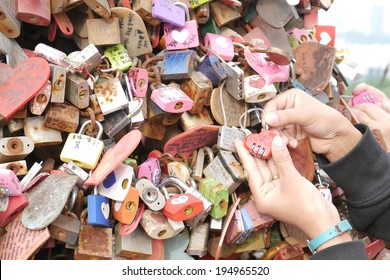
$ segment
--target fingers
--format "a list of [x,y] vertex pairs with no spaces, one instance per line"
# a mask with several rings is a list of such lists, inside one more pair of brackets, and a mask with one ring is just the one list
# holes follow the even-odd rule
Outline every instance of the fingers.
[[[386,111],[379,107],[374,104],[370,103],[364,103],[354,106],[353,108],[358,110],[364,113],[368,116],[377,121],[386,121],[390,119],[390,114],[386,112]],[[354,113],[356,111],[355,109]],[[359,121],[361,121],[360,118]]]
[[290,154],[286,146],[283,142],[281,138],[279,136],[275,136],[272,143],[272,155],[273,161],[278,172],[279,178],[282,180],[287,180],[291,179],[291,176],[296,176],[297,172],[296,168],[293,164]]

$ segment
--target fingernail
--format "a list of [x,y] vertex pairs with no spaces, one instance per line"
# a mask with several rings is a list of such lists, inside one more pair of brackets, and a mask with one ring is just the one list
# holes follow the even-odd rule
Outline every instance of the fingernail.
[[277,136],[274,137],[273,141],[276,147],[282,147],[284,145],[283,141],[281,137],[277,135]]
[[270,112],[272,113],[268,113],[265,115],[265,119],[266,123],[270,124],[274,123],[278,121],[278,118],[277,114]]

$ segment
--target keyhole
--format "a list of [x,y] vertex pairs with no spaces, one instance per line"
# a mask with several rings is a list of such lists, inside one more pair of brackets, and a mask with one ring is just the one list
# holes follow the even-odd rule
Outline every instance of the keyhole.
[[87,98],[88,94],[89,93],[85,90],[81,90],[83,91],[80,91],[79,96],[80,100],[85,100]]
[[11,151],[15,153],[18,153],[23,151],[23,142],[19,139],[16,138],[14,139],[9,140],[7,144],[7,148]]
[[44,94],[39,94],[36,99],[38,103],[46,103],[47,101],[47,96]]
[[185,208],[184,212],[185,216],[190,216],[193,212],[193,207],[191,206],[189,206]]
[[59,79],[55,81],[54,84],[54,88],[59,91],[60,90],[62,90],[64,86],[64,84],[63,80]]
[[263,99],[267,96],[266,95],[265,93],[261,94],[256,98],[259,100]]
[[63,231],[61,230],[56,233],[57,238],[62,240],[66,237],[66,233]]
[[224,199],[220,201],[219,206],[220,209],[225,209],[226,207],[226,202]]
[[127,189],[129,182],[129,181],[127,178],[123,180],[122,183],[122,189]]
[[132,202],[127,202],[126,205],[126,210],[130,211],[134,211],[135,209],[135,203],[131,201]]
[[6,168],[13,171],[15,174],[19,172],[20,169],[22,169],[22,167],[14,163],[10,163],[12,164],[8,164]]
[[162,237],[166,234],[166,230],[163,230],[158,233],[158,237]]
[[182,108],[183,106],[183,102],[177,102],[174,107],[174,109],[178,110]]
[[301,35],[300,38],[301,42],[306,42],[307,40],[307,39],[305,35]]
[[146,84],[144,79],[140,79],[138,82],[138,86],[141,88],[143,88],[145,85]]

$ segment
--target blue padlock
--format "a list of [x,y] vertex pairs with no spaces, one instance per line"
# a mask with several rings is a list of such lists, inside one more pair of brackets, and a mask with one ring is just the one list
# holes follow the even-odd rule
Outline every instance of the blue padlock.
[[97,193],[97,187],[95,187],[94,190],[94,194],[88,195],[88,219],[87,221],[89,225],[107,227],[109,227],[110,205],[109,202],[109,198],[102,196]]
[[219,83],[221,81],[227,78],[227,74],[223,65],[219,59],[215,56],[214,55],[210,55],[201,62],[196,69],[196,71],[202,72],[207,78],[211,80],[213,87],[216,87]]

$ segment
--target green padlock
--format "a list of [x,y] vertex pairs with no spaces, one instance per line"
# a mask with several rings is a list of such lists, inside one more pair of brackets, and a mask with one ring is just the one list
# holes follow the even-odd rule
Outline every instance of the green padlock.
[[224,217],[227,213],[229,201],[228,189],[213,177],[206,177],[199,182],[199,190],[202,195],[213,203],[212,207],[209,214],[212,218],[217,219]]
[[113,70],[118,69],[124,72],[128,70],[132,65],[132,61],[125,47],[121,44],[119,44],[109,47],[104,51],[104,55],[107,57],[111,64]]

